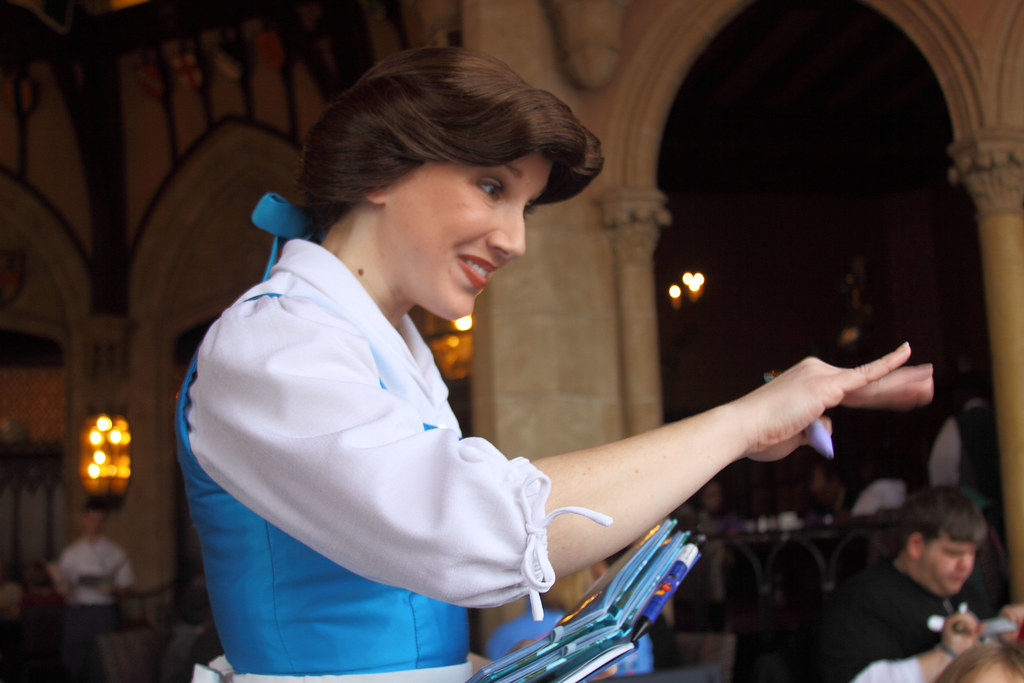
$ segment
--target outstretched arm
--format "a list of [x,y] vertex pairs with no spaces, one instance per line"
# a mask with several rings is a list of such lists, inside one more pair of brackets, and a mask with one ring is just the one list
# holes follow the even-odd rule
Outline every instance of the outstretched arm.
[[616,523],[606,530],[573,515],[563,515],[552,522],[548,530],[549,557],[558,575],[586,567],[630,543],[678,506],[725,466],[743,457],[766,461],[780,459],[808,440],[802,431],[828,408],[838,405],[905,410],[931,401],[933,390],[931,365],[903,367],[912,353],[907,343],[892,352],[858,368],[838,368],[813,358],[805,359],[763,386],[736,400],[700,414],[611,444],[541,459],[533,462],[553,481],[547,509],[571,505],[582,506],[611,515]]

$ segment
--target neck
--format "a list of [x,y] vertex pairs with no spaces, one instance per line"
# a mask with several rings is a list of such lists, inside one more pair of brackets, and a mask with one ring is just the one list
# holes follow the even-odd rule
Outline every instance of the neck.
[[905,552],[900,552],[893,561],[894,567],[900,572],[909,578],[926,592],[939,598],[947,598],[951,596],[943,592],[941,588],[934,585],[930,585],[926,575],[921,575],[916,564]]
[[393,302],[389,296],[389,283],[383,279],[385,271],[378,261],[379,248],[373,238],[376,233],[373,223],[373,206],[363,202],[351,208],[340,221],[331,227],[321,244],[345,265],[361,284],[390,323],[397,328],[400,322],[411,306],[403,306],[398,302]]

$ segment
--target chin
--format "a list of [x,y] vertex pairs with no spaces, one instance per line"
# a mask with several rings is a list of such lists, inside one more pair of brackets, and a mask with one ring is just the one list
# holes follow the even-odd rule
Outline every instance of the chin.
[[431,313],[436,316],[450,321],[454,321],[465,316],[471,315],[474,309],[473,306],[463,307],[441,307],[431,308],[423,307]]

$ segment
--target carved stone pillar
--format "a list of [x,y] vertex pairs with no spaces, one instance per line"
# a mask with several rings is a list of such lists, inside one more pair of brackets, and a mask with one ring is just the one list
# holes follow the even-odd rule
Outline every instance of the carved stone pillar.
[[626,435],[636,434],[658,426],[663,422],[657,321],[652,257],[661,229],[672,222],[663,195],[657,188],[631,189],[622,188],[609,193],[600,199],[603,223],[611,232],[614,246],[618,315],[620,372],[622,383]]
[[566,71],[577,86],[589,90],[595,90],[608,83],[614,74],[620,59],[623,23],[629,3],[625,0],[547,0],[547,7]]
[[954,144],[949,151],[956,162],[950,176],[965,185],[976,203],[992,360],[993,386],[999,438],[1006,532],[1011,571],[1011,592],[1014,603],[1024,600],[1024,500],[1020,493],[1024,486],[1024,380],[1024,209],[1024,140],[974,140]]

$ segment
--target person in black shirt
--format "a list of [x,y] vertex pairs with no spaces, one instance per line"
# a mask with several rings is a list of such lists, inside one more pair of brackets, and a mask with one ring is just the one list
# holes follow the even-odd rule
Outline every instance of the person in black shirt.
[[[854,681],[865,683],[876,681],[932,681],[960,654],[980,640],[983,628],[980,621],[995,614],[985,595],[967,582],[973,568],[975,551],[987,534],[986,522],[979,509],[968,498],[952,487],[927,488],[909,497],[899,514],[899,550],[895,560],[875,565],[845,583],[826,607],[819,635],[818,650],[819,673],[826,683]],[[1024,614],[1024,605],[1009,605],[1000,612],[1019,624]]]

